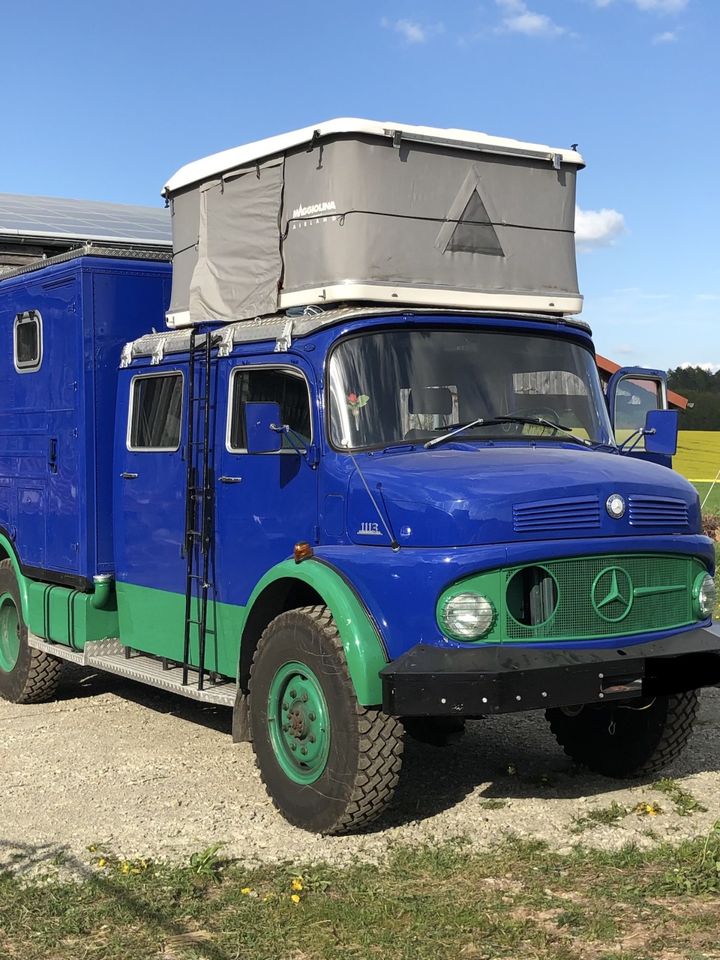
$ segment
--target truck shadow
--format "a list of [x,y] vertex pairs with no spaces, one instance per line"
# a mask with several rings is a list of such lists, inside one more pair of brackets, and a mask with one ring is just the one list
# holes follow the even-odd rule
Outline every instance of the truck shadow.
[[[720,739],[712,734],[720,725],[720,690],[710,688],[703,693],[695,733],[683,754],[669,768],[648,777],[621,781],[600,776],[574,764],[556,743],[541,712],[510,715],[468,722],[466,735],[444,747],[433,747],[407,738],[402,772],[395,798],[387,812],[367,829],[373,833],[427,819],[452,809],[473,793],[477,795],[478,815],[510,800],[577,800],[588,797],[608,804],[614,795],[631,787],[643,788],[663,777],[685,777],[704,772],[720,770]],[[81,699],[110,694],[163,715],[168,715],[225,735],[230,735],[232,718],[230,709],[200,703],[116,676],[69,666],[60,694],[61,700]]]
[[108,694],[139,705],[161,714],[174,716],[219,732],[230,733],[232,722],[231,710],[223,707],[197,702],[157,688],[151,687],[123,677],[66,663],[61,684],[56,699],[60,702],[83,700]]
[[592,799],[601,804],[611,802],[614,795],[630,788],[644,789],[665,777],[680,778],[720,769],[720,740],[714,733],[720,723],[720,691],[712,689],[704,692],[694,735],[682,755],[667,768],[657,773],[629,780],[616,780],[593,773],[573,763],[554,740],[541,712],[495,718],[467,723],[467,733],[459,741],[442,748],[428,746],[411,740],[407,741],[401,778],[393,804],[384,815],[369,828],[372,833],[436,816],[451,809],[472,794],[476,794],[479,817],[511,800],[569,800]]

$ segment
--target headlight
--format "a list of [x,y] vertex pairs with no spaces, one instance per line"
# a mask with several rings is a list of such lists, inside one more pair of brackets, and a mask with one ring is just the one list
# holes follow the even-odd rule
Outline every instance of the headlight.
[[441,612],[441,627],[452,637],[462,640],[474,640],[479,639],[489,633],[494,623],[495,617],[495,610],[490,600],[483,596],[471,593],[463,593],[453,596],[444,602]]
[[696,615],[700,618],[705,619],[711,616],[715,607],[717,596],[717,591],[714,579],[709,574],[705,573],[699,576],[696,580],[693,589],[693,595]]

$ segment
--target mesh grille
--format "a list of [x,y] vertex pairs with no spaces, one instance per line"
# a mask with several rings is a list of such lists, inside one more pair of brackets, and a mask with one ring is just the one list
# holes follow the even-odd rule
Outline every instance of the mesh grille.
[[600,527],[600,505],[597,497],[578,498],[518,504],[513,506],[513,525],[516,533],[550,531],[579,527],[594,528]]
[[646,496],[630,496],[629,501],[629,521],[631,526],[657,526],[674,528],[687,527],[689,521],[687,504],[681,500],[672,498],[658,498]]
[[[541,565],[555,578],[558,589],[558,603],[555,612],[548,621],[538,626],[525,626],[514,620],[506,610],[503,615],[506,638],[512,640],[567,640],[605,638],[670,629],[696,622],[692,602],[692,585],[696,576],[704,569],[698,561],[692,558],[675,556],[630,556],[626,554],[547,562]],[[503,570],[505,587],[520,567]]]

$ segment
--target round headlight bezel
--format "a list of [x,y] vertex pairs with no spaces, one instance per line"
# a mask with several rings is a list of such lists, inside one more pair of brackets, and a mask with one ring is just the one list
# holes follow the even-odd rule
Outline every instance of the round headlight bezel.
[[[497,612],[494,604],[487,595],[465,591],[445,598],[441,603],[439,613],[439,622],[444,633],[451,638],[461,642],[475,642],[484,638],[492,631],[497,619]],[[474,605],[478,610],[478,618],[475,627],[462,629],[458,627],[457,621],[453,622],[453,613],[457,614],[457,608],[463,605]]]
[[711,618],[717,601],[717,587],[714,579],[708,572],[703,572],[697,577],[693,586],[693,602],[695,613],[698,618],[703,620]]

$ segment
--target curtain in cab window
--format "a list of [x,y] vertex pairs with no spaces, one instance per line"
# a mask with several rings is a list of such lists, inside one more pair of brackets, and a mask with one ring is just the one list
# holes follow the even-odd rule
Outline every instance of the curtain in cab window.
[[133,404],[131,438],[130,447],[136,449],[175,450],[179,447],[181,433],[182,377],[180,373],[137,378],[133,383]]
[[[230,449],[243,450],[247,447],[245,429],[244,404],[248,402],[264,402],[273,401],[280,404],[282,424],[287,425],[307,443],[311,441],[311,431],[308,390],[304,377],[280,370],[245,370],[236,372],[233,381],[233,401],[230,434]],[[282,447],[292,449],[292,445],[285,435]]]

